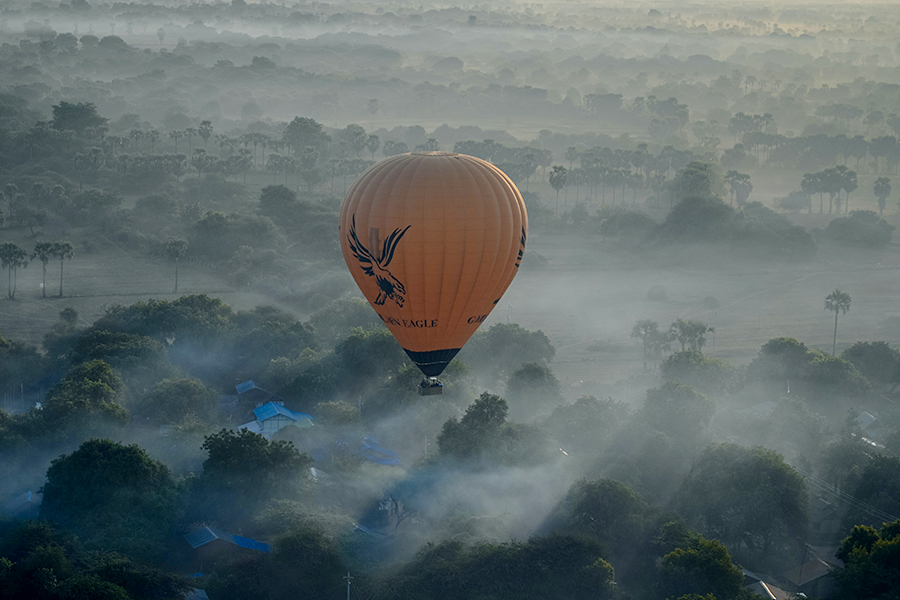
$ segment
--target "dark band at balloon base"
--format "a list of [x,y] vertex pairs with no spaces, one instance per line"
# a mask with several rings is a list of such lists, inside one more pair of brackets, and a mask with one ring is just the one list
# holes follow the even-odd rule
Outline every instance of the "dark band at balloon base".
[[420,352],[412,351],[404,349],[409,357],[423,373],[427,377],[438,377],[460,350],[460,348]]

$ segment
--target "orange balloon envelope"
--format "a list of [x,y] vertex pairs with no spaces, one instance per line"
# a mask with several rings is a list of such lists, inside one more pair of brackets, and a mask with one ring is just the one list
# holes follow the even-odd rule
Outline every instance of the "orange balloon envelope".
[[354,183],[341,206],[340,237],[343,255],[359,288],[414,363],[429,377],[438,376],[490,313],[512,281],[523,256],[528,227],[525,204],[516,186],[501,170],[486,161],[467,155],[438,152],[425,152],[392,156],[370,167]]

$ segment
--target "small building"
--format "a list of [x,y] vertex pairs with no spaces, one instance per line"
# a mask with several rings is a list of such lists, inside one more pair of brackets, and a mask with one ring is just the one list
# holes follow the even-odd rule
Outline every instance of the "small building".
[[260,387],[251,379],[235,386],[235,388],[242,403],[247,402],[259,405],[269,402],[274,395]]
[[369,435],[365,435],[362,443],[362,447],[355,453],[368,460],[377,464],[386,465],[397,465],[401,464],[401,459],[397,453],[389,449],[384,448],[376,439]]
[[7,514],[16,519],[34,519],[38,516],[42,499],[42,495],[29,490],[15,497],[5,504],[4,509]]
[[214,571],[220,566],[228,563],[243,554],[250,552],[271,552],[271,545],[241,536],[229,534],[220,530],[207,526],[203,526],[183,536],[194,551],[185,568],[202,573]]
[[240,425],[239,430],[246,429],[262,435],[268,439],[276,432],[285,427],[290,426],[301,428],[313,427],[314,417],[308,414],[290,410],[280,403],[270,401],[263,405],[256,408],[253,412],[256,420]]
[[815,558],[785,572],[783,576],[794,588],[795,592],[802,592],[808,597],[813,597],[825,600],[833,597],[836,592],[836,580],[833,572],[834,566],[820,559]]
[[813,532],[819,541],[828,541],[833,539],[841,533],[842,529],[843,513],[840,511],[830,502],[821,497],[817,497],[812,503],[812,508],[810,519]]
[[765,600],[793,600],[795,596],[792,594],[770,583],[759,580],[743,588],[761,597]]

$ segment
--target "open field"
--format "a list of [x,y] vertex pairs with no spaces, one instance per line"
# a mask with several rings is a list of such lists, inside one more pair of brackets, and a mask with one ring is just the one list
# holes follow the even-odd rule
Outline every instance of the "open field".
[[[900,342],[900,330],[887,330],[882,326],[887,317],[900,315],[900,248],[892,247],[882,253],[849,251],[832,247],[821,248],[816,260],[806,263],[715,265],[708,256],[697,259],[704,266],[678,268],[658,259],[654,265],[616,257],[604,257],[589,242],[573,247],[534,235],[528,248],[545,256],[551,262],[546,269],[521,272],[486,326],[509,319],[531,329],[543,329],[558,350],[552,367],[561,381],[575,394],[603,392],[603,386],[638,375],[642,367],[641,344],[629,336],[636,320],[649,317],[664,327],[680,317],[705,321],[717,330],[709,338],[706,352],[739,365],[748,363],[767,340],[781,336],[795,337],[810,346],[831,352],[834,315],[824,311],[824,297],[836,288],[849,292],[853,299],[850,311],[839,318],[837,351],[859,340]],[[647,293],[652,284],[666,287],[666,302],[647,301]],[[704,308],[703,299],[711,295],[720,303],[717,311]]]
[[[767,340],[780,336],[795,337],[810,346],[831,351],[833,316],[823,310],[824,297],[838,286],[854,298],[850,312],[839,319],[838,350],[860,340],[881,340],[900,345],[900,328],[884,329],[885,318],[900,315],[900,247],[894,245],[883,252],[857,251],[823,245],[811,262],[770,264],[717,260],[697,250],[649,259],[605,251],[589,238],[534,234],[529,241],[529,249],[546,257],[550,265],[541,269],[523,269],[484,327],[509,320],[546,333],[558,351],[552,367],[570,396],[609,394],[637,382],[655,383],[643,373],[640,344],[629,335],[636,320],[649,317],[665,327],[679,317],[706,321],[716,329],[704,351],[739,365],[748,363]],[[48,270],[48,298],[40,298],[41,266],[38,262],[19,272],[16,300],[0,299],[0,336],[38,345],[64,307],[77,309],[83,327],[91,323],[109,306],[151,299],[173,299],[183,294],[202,293],[215,296],[239,310],[272,303],[305,319],[308,315],[250,288],[236,289],[204,265],[183,263],[178,294],[173,294],[174,272],[172,264],[161,258],[134,255],[107,245],[89,254],[79,254],[65,265],[65,298],[57,299],[59,264],[51,261]],[[664,285],[668,299],[662,302],[647,301],[647,292],[652,285]],[[806,227],[818,225],[819,214],[796,216]],[[704,309],[703,300],[710,295],[718,300],[718,310]]]

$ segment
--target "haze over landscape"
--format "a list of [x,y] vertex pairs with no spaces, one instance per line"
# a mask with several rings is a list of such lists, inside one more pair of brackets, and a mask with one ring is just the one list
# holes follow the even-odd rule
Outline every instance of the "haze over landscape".
[[[689,600],[821,598],[889,600],[900,586],[900,246],[895,240],[900,214],[900,5],[888,2],[676,2],[428,4],[413,2],[5,1],[0,9],[0,263],[8,283],[0,307],[0,588],[12,598],[346,598],[401,599],[491,598]],[[527,245],[517,276],[489,316],[442,375],[442,395],[418,395],[421,375],[362,296],[340,251],[340,205],[356,178],[380,160],[409,152],[465,153],[495,164],[515,182],[528,209]]]

